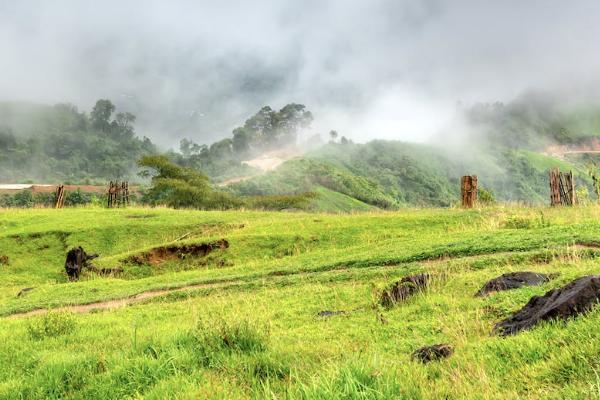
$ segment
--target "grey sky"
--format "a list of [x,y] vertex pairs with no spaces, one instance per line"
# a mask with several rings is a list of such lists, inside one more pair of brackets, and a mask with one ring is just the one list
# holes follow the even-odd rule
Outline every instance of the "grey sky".
[[470,1],[402,0],[204,1],[176,1],[0,0],[0,99],[45,102],[71,102],[88,111],[97,98],[111,98],[120,109],[138,114],[138,131],[167,146],[186,136],[205,143],[229,134],[232,128],[263,105],[279,107],[289,102],[303,102],[316,115],[315,129],[325,134],[330,128],[358,140],[376,137],[419,141],[436,132],[451,119],[456,102],[507,100],[530,88],[564,88],[597,84],[600,65],[600,1]]

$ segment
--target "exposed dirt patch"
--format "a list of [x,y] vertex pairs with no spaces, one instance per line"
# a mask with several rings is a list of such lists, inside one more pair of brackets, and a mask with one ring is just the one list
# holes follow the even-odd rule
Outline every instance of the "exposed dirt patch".
[[600,242],[593,242],[589,241],[591,242],[579,242],[574,245],[575,248],[590,249],[600,249]]
[[126,259],[126,262],[137,265],[157,265],[165,261],[172,260],[180,260],[189,257],[203,257],[215,250],[223,250],[229,248],[229,241],[222,239],[213,242],[197,244],[175,245],[164,246],[155,248],[143,253],[132,256]]
[[4,255],[0,255],[0,265],[3,265],[8,266],[9,264],[9,260],[8,256]]

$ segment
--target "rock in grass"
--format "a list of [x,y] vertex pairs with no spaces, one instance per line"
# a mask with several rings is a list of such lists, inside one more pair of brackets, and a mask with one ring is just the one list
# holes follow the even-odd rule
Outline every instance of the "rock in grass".
[[17,297],[20,297],[33,290],[35,288],[33,287],[27,287],[22,289],[18,292]]
[[346,311],[341,310],[337,311],[323,310],[325,311],[320,311],[317,315],[318,317],[322,317],[322,318],[346,314]]
[[551,290],[542,296],[534,296],[530,300],[522,309],[516,312],[511,316],[495,325],[494,332],[499,335],[504,336],[515,334],[523,330],[529,329],[543,321],[558,319],[566,319],[590,311],[600,300],[600,275],[592,275],[579,278],[560,288]]
[[9,264],[9,260],[8,256],[4,255],[0,255],[0,265],[4,265],[8,266]]
[[553,276],[534,272],[523,271],[521,272],[516,272],[506,273],[487,282],[475,295],[479,297],[484,296],[491,292],[507,290],[519,288],[525,286],[537,286],[547,282],[553,278]]
[[430,278],[430,274],[419,274],[415,275],[409,276],[403,278],[388,289],[383,292],[380,299],[380,303],[385,307],[391,307],[396,303],[405,300],[419,291],[425,289],[428,285]]
[[413,359],[426,363],[431,361],[435,361],[446,358],[450,357],[454,351],[451,345],[447,344],[437,344],[435,345],[422,347],[413,352],[412,357]]

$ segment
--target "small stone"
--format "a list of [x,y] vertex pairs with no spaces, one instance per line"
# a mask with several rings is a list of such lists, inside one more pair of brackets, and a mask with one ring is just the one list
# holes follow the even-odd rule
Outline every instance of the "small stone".
[[334,311],[324,310],[325,311],[321,311],[316,315],[319,317],[324,317],[322,318],[346,314],[346,312],[342,310],[338,311]]
[[450,357],[454,351],[451,345],[447,344],[437,344],[435,345],[422,347],[413,352],[412,357],[414,359],[426,363],[443,359]]
[[391,307],[396,303],[405,300],[419,291],[423,290],[428,286],[430,275],[428,274],[419,274],[415,275],[409,276],[403,278],[388,289],[383,292],[380,299],[380,303],[385,307]]

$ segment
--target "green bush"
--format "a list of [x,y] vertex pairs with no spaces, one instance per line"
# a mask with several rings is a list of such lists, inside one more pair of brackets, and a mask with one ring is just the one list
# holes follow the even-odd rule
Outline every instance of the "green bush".
[[73,313],[62,311],[50,311],[42,316],[31,320],[27,327],[27,332],[32,339],[39,340],[49,337],[54,337],[71,333],[76,327],[76,321]]
[[492,205],[496,203],[496,200],[494,192],[490,189],[485,188],[483,187],[479,187],[478,190],[478,201],[480,204],[487,205]]

